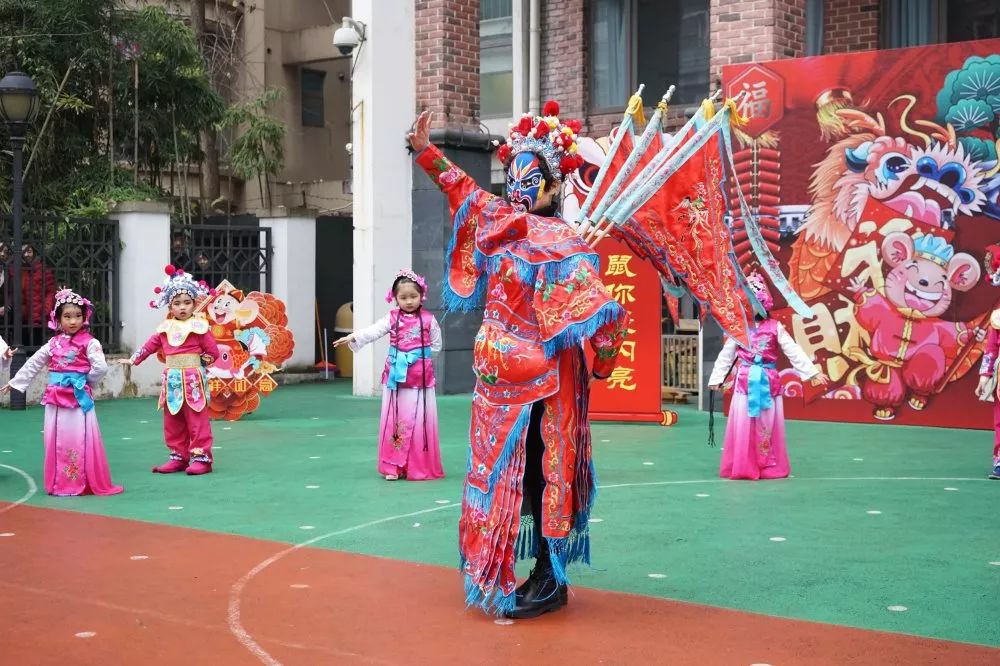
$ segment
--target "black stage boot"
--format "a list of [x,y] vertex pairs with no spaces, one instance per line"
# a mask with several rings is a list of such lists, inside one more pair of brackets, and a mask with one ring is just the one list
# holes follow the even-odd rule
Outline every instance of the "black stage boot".
[[505,615],[510,619],[529,619],[545,613],[557,610],[568,603],[568,590],[566,585],[560,585],[556,580],[548,557],[539,557],[534,568],[526,581],[515,591],[516,601],[515,608]]

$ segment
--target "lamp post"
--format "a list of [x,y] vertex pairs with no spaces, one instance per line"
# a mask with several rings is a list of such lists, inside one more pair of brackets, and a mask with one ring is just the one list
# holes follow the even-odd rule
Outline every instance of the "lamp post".
[[[25,353],[21,347],[23,340],[22,281],[22,223],[23,189],[22,170],[23,148],[28,128],[36,116],[39,106],[38,91],[34,81],[23,72],[15,71],[7,74],[0,82],[0,119],[6,124],[13,152],[12,181],[13,196],[12,207],[13,238],[12,243],[13,266],[12,270],[13,324],[13,337],[11,346],[17,349],[11,362],[11,375],[15,374],[25,363]],[[11,409],[25,410],[25,393],[11,390]]]

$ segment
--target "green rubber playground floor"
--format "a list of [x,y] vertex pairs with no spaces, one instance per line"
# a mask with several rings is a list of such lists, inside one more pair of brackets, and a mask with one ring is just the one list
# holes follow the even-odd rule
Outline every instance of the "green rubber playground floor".
[[[707,415],[681,407],[679,423],[672,427],[597,423],[592,427],[600,487],[592,528],[593,566],[570,569],[574,584],[694,602],[772,615],[996,646],[1000,646],[1000,483],[987,480],[992,434],[984,431],[788,422],[793,479],[762,482],[721,481],[717,477],[719,450],[707,447]],[[54,498],[39,490],[28,504],[295,543],[315,539],[315,546],[423,563],[457,565],[457,503],[461,496],[470,396],[438,397],[446,479],[432,482],[386,482],[375,471],[379,400],[351,397],[349,381],[281,388],[264,400],[259,412],[237,423],[216,423],[216,473],[202,477],[152,475],[150,467],[165,460],[160,417],[152,400],[99,402],[97,406],[114,481],[126,486],[125,494],[113,497]],[[29,492],[22,470],[41,485],[41,409],[0,413],[0,501],[14,502]],[[716,426],[720,443],[725,419],[719,419]],[[456,598],[462,596],[456,572]]]

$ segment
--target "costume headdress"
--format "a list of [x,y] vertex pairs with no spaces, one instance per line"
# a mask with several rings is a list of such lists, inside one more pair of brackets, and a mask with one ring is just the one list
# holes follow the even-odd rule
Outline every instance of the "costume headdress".
[[986,269],[984,272],[986,279],[990,281],[993,286],[1000,286],[1000,244],[992,244],[985,246],[986,254],[984,263]]
[[773,298],[767,285],[764,277],[756,271],[747,276],[747,283],[757,299],[766,310],[771,310],[774,304]]
[[525,152],[532,152],[544,160],[553,178],[560,182],[568,175],[576,171],[585,162],[577,149],[577,136],[583,126],[579,120],[559,121],[559,103],[549,100],[543,107],[541,116],[524,113],[516,124],[511,124],[506,142],[502,146],[495,140],[497,159],[507,168],[515,155]]
[[167,276],[161,286],[156,286],[153,290],[157,297],[149,303],[150,307],[155,309],[169,306],[170,302],[179,294],[187,294],[195,300],[214,294],[214,290],[209,288],[205,280],[197,281],[192,276],[181,269],[168,265],[164,270]]
[[88,327],[93,310],[92,302],[69,289],[62,289],[55,294],[53,309],[51,310],[48,325],[49,329],[54,330],[59,330],[59,324],[57,316],[57,311],[60,306],[66,304],[73,304],[79,306],[83,312],[84,320],[84,327]]
[[[409,269],[400,269],[393,279],[393,285],[395,285],[397,280],[401,278],[405,278],[413,282],[419,286],[422,295],[421,302],[426,301],[428,291],[426,282],[423,277]],[[387,303],[392,303],[396,297],[391,286],[385,298]]]

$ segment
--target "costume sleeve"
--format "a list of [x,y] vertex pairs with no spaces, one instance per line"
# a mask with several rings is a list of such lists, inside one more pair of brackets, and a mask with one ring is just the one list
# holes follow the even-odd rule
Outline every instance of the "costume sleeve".
[[[6,357],[6,353],[9,347],[2,337],[0,337],[0,369],[4,369],[8,366],[10,361]],[[0,287],[2,287],[2,273],[0,273]]]
[[149,356],[158,352],[162,347],[162,335],[159,333],[155,333],[138,349],[137,349],[130,359],[134,365],[139,365]]
[[36,375],[47,366],[51,358],[50,343],[47,342],[34,354],[27,360],[25,364],[15,376],[9,381],[11,388],[22,392],[26,391],[31,382]]
[[87,380],[90,385],[95,386],[108,372],[108,366],[100,341],[93,339],[88,343],[87,352],[88,360],[92,368],[88,373]]
[[441,152],[436,146],[430,144],[421,151],[415,157],[416,162],[430,178],[448,197],[451,215],[454,216],[465,200],[470,194],[479,189],[474,180],[446,157]]
[[793,368],[803,381],[809,380],[819,374],[819,372],[803,350],[787,332],[783,325],[778,322],[777,331],[777,338],[782,350],[790,362]]
[[216,341],[211,331],[209,331],[200,335],[201,353],[206,354],[212,357],[212,362],[205,365],[209,365],[219,358],[220,352]]
[[359,330],[354,333],[354,339],[348,345],[351,350],[356,352],[375,341],[386,335],[390,332],[390,315],[386,315],[373,324],[369,326]]
[[603,325],[589,341],[595,354],[592,372],[597,379],[608,379],[617,364],[622,346],[628,333],[633,332],[628,328],[630,320],[629,315],[622,310],[621,316]]
[[1000,331],[991,326],[989,330],[988,335],[979,373],[981,376],[992,377],[994,373],[1000,347]]
[[431,318],[430,333],[430,345],[432,353],[435,354],[439,353],[443,347],[443,340],[441,330],[438,321],[433,317]]
[[708,386],[720,386],[725,380],[732,367],[737,355],[737,344],[735,339],[727,337],[722,349],[713,367],[713,370],[708,381]]

